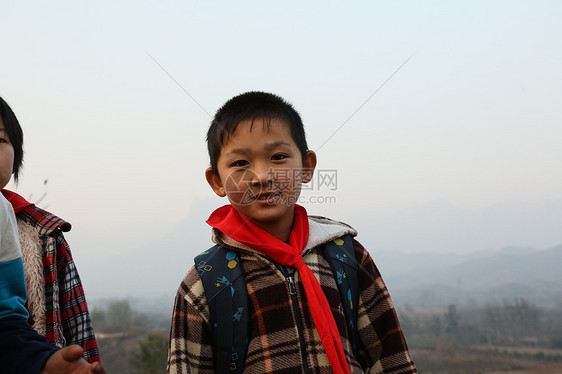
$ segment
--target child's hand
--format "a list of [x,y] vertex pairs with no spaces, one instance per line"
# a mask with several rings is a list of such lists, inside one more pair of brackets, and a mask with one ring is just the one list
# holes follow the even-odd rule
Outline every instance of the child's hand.
[[72,345],[59,350],[52,355],[47,361],[41,374],[105,374],[105,371],[100,363],[89,364],[83,358],[83,349],[77,345]]

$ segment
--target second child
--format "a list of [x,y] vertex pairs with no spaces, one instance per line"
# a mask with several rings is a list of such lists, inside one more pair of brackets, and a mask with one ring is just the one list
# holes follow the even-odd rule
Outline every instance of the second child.
[[213,212],[206,222],[212,227],[213,241],[219,246],[227,249],[228,267],[243,267],[247,296],[248,330],[242,338],[246,343],[243,362],[236,362],[239,352],[232,352],[231,368],[217,367],[218,346],[229,331],[218,331],[213,320],[218,312],[209,308],[209,289],[202,280],[211,267],[201,262],[190,269],[178,290],[173,315],[167,373],[217,373],[243,369],[247,373],[382,373],[404,374],[416,372],[387,289],[370,255],[357,240],[349,238],[357,265],[358,305],[352,306],[356,314],[357,348],[352,350],[353,343],[346,321],[337,282],[325,254],[325,247],[331,243],[343,245],[343,237],[355,237],[358,233],[349,225],[323,217],[309,216],[305,208],[297,204],[302,185],[312,179],[317,160],[316,154],[308,149],[302,120],[292,105],[276,95],[262,92],[248,92],[231,99],[218,110],[207,133],[210,166],[206,171],[206,180],[217,195],[228,199],[230,203]]

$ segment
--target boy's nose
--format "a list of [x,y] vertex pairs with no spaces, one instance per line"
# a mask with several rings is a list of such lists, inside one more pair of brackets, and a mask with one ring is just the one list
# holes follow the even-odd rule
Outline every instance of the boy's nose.
[[270,167],[266,165],[255,165],[257,166],[253,169],[254,173],[252,182],[253,184],[265,186],[271,183],[273,179],[273,174]]

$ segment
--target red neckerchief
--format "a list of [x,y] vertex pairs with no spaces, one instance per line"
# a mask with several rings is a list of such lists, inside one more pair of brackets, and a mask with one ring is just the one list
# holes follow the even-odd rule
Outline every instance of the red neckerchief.
[[309,234],[308,218],[306,210],[301,206],[295,204],[294,222],[288,244],[268,233],[264,230],[243,217],[230,205],[225,205],[212,213],[207,222],[211,226],[219,230],[227,236],[252,248],[271,258],[278,263],[296,268],[301,278],[310,306],[312,317],[331,365],[335,374],[350,373],[345,357],[340,336],[328,302],[317,279],[302,258],[302,251],[307,243]]
[[27,207],[33,205],[33,204],[27,201],[22,197],[16,193],[5,189],[0,190],[4,196],[12,205],[15,213],[17,213]]

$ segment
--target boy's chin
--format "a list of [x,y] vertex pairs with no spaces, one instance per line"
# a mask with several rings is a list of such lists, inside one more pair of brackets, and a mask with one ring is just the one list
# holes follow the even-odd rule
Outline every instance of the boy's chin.
[[276,204],[269,205],[267,204],[261,204],[258,206],[253,206],[249,209],[244,209],[241,207],[239,207],[243,209],[237,209],[234,207],[239,213],[247,219],[253,222],[258,221],[270,223],[274,223],[279,220],[288,214],[290,214],[294,211],[287,211],[290,209],[284,209],[285,207],[278,203]]

